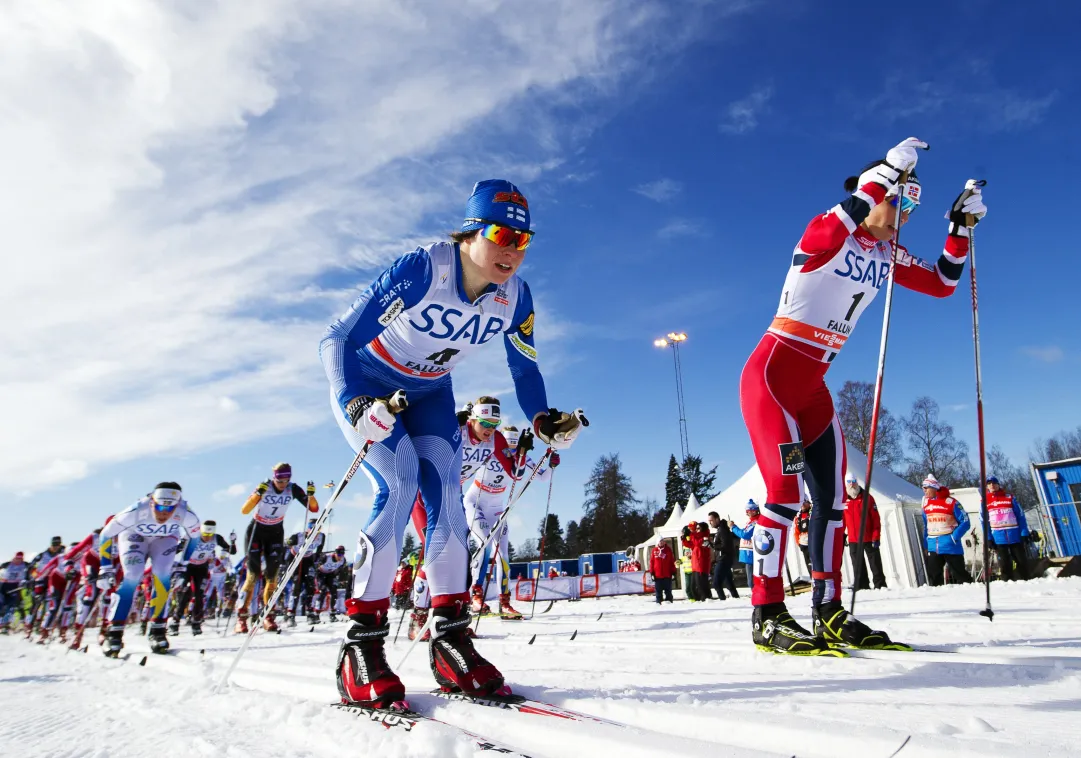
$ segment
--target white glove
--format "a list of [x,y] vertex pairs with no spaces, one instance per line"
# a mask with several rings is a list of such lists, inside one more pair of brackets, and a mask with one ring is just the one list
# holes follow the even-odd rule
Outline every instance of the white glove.
[[115,585],[115,571],[109,567],[101,570],[96,583],[97,587],[102,590],[107,590],[113,588]]
[[534,428],[539,439],[554,450],[568,449],[582,428],[590,424],[580,408],[569,414],[552,408],[546,413],[540,414],[534,422]]
[[351,400],[347,407],[346,411],[353,426],[364,439],[377,443],[383,441],[392,434],[395,421],[395,416],[390,410],[386,401],[368,396],[360,396]]
[[957,236],[968,236],[968,216],[972,216],[972,228],[985,216],[987,209],[982,198],[982,188],[984,181],[971,179],[966,182],[964,191],[957,197],[946,217],[950,221],[949,234]]
[[889,191],[895,188],[903,172],[914,169],[918,160],[917,149],[928,149],[928,144],[912,136],[889,150],[883,163],[878,164],[870,168],[861,174],[857,185],[861,187],[870,182],[878,183]]

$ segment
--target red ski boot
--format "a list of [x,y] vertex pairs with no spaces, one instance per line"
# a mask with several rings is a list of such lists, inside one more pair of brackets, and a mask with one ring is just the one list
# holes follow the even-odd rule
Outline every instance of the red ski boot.
[[338,654],[336,674],[337,686],[343,702],[373,708],[386,708],[405,699],[405,687],[396,674],[390,669],[386,659],[384,644],[389,631],[387,612],[389,608],[389,599],[378,601],[363,601],[352,599],[346,601],[346,610],[351,623]]
[[73,640],[70,649],[77,650],[81,647],[82,640],[84,632],[84,626],[77,623],[74,626]]
[[240,615],[234,629],[234,633],[239,634],[246,634],[249,632],[248,623],[247,624],[248,619],[247,615]]
[[444,692],[460,691],[469,696],[480,697],[496,694],[510,694],[509,688],[505,687],[502,674],[475,650],[469,631],[470,616],[467,607],[467,596],[464,592],[458,595],[433,596],[431,612],[435,617],[432,626],[432,638],[429,648],[430,663],[434,677]]
[[510,592],[505,592],[500,595],[500,616],[501,620],[522,620],[524,615],[511,606],[510,601]]
[[474,585],[472,589],[472,598],[470,610],[473,614],[480,615],[486,615],[491,613],[491,610],[484,600],[484,589],[479,585]]
[[279,630],[274,618],[275,614],[270,612],[263,621],[263,627],[265,631],[272,632],[278,632]]
[[[410,616],[410,624],[408,630],[408,640],[414,640],[427,621],[429,613],[428,608],[414,608]],[[420,642],[428,642],[431,638],[430,630],[425,630]]]

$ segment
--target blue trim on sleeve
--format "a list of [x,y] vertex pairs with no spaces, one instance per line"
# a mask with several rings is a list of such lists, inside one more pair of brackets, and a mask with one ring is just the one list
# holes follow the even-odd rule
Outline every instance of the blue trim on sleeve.
[[343,409],[349,401],[360,394],[361,364],[359,353],[387,328],[378,321],[399,297],[403,302],[401,310],[405,310],[418,304],[427,292],[432,280],[431,260],[427,250],[419,248],[413,252],[402,256],[376,279],[354,302],[346,313],[329,325],[319,345],[320,357],[336,398]]
[[532,321],[528,328],[528,334],[523,332],[522,327],[534,312],[533,303],[530,290],[524,280],[519,280],[519,294],[510,328],[504,333],[504,341],[508,365],[515,387],[517,399],[530,424],[538,413],[548,411],[548,404],[544,382],[535,358],[527,357],[513,342],[518,341],[535,353],[534,328]]

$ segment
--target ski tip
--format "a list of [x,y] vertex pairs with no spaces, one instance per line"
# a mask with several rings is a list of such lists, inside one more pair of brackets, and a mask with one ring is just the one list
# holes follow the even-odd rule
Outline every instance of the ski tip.
[[139,664],[141,666],[145,666],[147,661],[147,656],[143,656],[140,661]]
[[315,632],[314,631],[314,626],[311,626],[309,629],[309,633]]
[[533,634],[527,644],[531,646],[534,642],[536,638],[536,634]]
[[577,635],[577,630],[575,630],[570,638],[571,641],[575,640]]

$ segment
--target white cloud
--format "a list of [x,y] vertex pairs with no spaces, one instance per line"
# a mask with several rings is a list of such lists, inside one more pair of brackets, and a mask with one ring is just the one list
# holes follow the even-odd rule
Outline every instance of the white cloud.
[[224,501],[235,500],[242,498],[251,493],[254,487],[247,483],[236,483],[212,493],[211,498],[216,501]]
[[1060,347],[1052,345],[1053,346],[1024,346],[1019,349],[1026,356],[1044,363],[1056,363],[1061,361],[1065,356],[1064,351]]
[[663,178],[656,181],[645,183],[633,188],[634,192],[657,202],[667,202],[673,199],[682,189],[682,184],[674,180]]
[[731,134],[744,134],[754,130],[758,126],[759,118],[766,109],[773,95],[773,86],[763,86],[754,90],[744,98],[733,102],[728,105],[725,112],[725,116],[720,126],[721,131]]
[[[656,1],[522,4],[477,0],[468,3],[311,0],[270,0],[254,4],[67,3],[45,0],[7,5],[0,13],[0,156],[9,180],[0,186],[0,247],[11,252],[0,285],[0,321],[18,327],[5,331],[0,379],[0,445],[10,474],[32,490],[82,478],[96,467],[147,456],[177,455],[327,422],[325,383],[314,350],[327,320],[345,308],[352,293],[322,290],[321,278],[346,266],[358,268],[357,285],[415,242],[428,242],[454,218],[471,184],[481,174],[509,174],[527,183],[563,166],[561,135],[543,109],[598,98],[647,62],[673,36],[685,41],[694,21]],[[526,97],[531,115],[512,133],[506,119]],[[479,55],[462,41],[476,38],[482,28],[485,47],[500,53]]]
[[698,236],[704,233],[702,227],[698,222],[688,219],[677,218],[670,221],[657,231],[657,236],[661,237],[676,236]]

